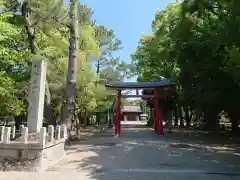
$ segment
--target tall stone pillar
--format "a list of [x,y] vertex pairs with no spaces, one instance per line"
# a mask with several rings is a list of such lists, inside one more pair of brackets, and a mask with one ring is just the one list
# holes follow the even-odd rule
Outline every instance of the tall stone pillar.
[[28,105],[28,111],[27,126],[30,134],[31,133],[40,132],[40,128],[42,127],[43,119],[44,101],[45,93],[46,73],[46,65],[44,61],[45,60],[40,60],[36,61],[32,61],[31,77],[29,86]]
[[127,115],[124,114],[123,117],[124,115],[124,121],[127,121]]

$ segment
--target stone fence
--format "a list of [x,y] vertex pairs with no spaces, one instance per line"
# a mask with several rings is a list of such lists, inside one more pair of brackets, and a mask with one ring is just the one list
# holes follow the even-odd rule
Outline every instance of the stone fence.
[[40,128],[40,133],[28,133],[28,128],[23,126],[22,125],[20,129],[20,133],[16,135],[15,127],[0,127],[0,170],[7,171],[11,170],[30,171],[38,171],[43,170],[47,168],[61,159],[65,156],[64,146],[67,135],[67,130],[66,125],[59,125],[55,127],[49,124],[48,128],[44,127]]
[[[15,126],[11,127],[8,127],[0,126],[0,146],[6,144],[33,144],[45,146],[45,145],[54,143],[59,140],[64,139],[64,141],[67,137],[67,129],[65,124],[61,125],[57,125],[55,129],[53,125],[49,125],[47,129],[44,127],[40,128],[40,132],[38,133],[28,133],[28,127],[23,127],[25,126],[21,125],[19,135],[21,137],[16,138],[16,134],[18,134],[15,129]],[[13,139],[15,140],[10,140]]]

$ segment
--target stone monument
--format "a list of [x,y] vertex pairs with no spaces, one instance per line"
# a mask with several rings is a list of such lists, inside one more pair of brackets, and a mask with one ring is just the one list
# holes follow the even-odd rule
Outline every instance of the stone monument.
[[[46,67],[45,63],[42,59],[41,61],[34,61],[32,64],[31,78],[29,88],[29,95],[28,100],[29,104],[28,109],[28,118],[27,127],[21,124],[20,134],[20,138],[15,138],[15,127],[10,128],[1,126],[0,129],[0,171],[43,171],[52,166],[60,160],[66,156],[65,152],[64,147],[67,136],[67,130],[66,125],[62,124],[55,127],[51,125],[48,126],[48,132],[46,127],[42,127],[43,120],[44,100],[45,94],[46,72]],[[11,139],[11,134],[12,136],[15,139]]]
[[45,94],[46,73],[46,65],[44,61],[45,60],[38,60],[32,62],[31,76],[29,88],[28,105],[28,110],[27,125],[29,133],[33,133],[40,132],[40,128],[42,127],[43,119],[44,102]]

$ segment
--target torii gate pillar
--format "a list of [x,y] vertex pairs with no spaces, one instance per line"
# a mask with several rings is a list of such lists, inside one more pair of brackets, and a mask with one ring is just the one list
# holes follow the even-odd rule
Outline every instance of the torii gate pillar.
[[115,125],[115,135],[119,136],[121,132],[120,133],[121,129],[121,126],[120,128],[121,124],[121,90],[118,90],[117,93],[116,106],[116,110]]
[[161,134],[159,135],[164,135],[163,127],[163,123],[162,108],[160,107],[158,102],[159,98],[158,90],[156,87],[154,90],[154,128],[155,132]]

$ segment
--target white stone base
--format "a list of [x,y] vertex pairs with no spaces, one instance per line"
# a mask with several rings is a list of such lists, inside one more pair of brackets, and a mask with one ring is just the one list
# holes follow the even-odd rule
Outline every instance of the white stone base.
[[63,158],[65,157],[64,142],[63,138],[62,140],[57,141],[56,140],[54,144],[49,144],[45,147],[42,146],[42,147],[37,144],[20,144],[16,143],[10,144],[0,144],[0,171],[43,171],[47,169],[49,167],[55,164]]

